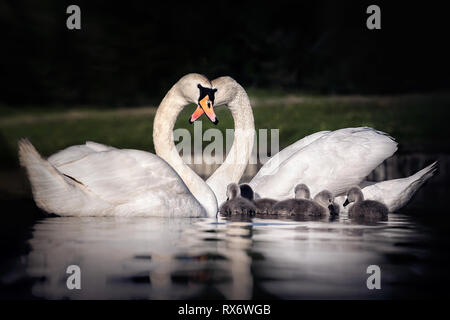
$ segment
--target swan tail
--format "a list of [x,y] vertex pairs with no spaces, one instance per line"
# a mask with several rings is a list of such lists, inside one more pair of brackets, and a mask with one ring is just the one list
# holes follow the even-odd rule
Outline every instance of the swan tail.
[[48,161],[42,158],[38,152],[28,139],[21,139],[18,143],[18,151],[20,164],[24,167],[31,185],[32,193],[37,206],[48,213],[53,213],[61,215],[76,215],[82,207],[88,196],[82,183],[71,177],[65,175],[59,171]]
[[423,169],[419,171],[410,177],[411,183],[410,189],[412,189],[413,194],[418,189],[430,178],[436,174],[438,167],[438,161],[436,161],[431,164]]
[[394,211],[399,209],[408,203],[423,184],[436,174],[438,167],[438,161],[436,161],[431,164],[407,178],[408,182],[407,186],[402,193],[404,195],[400,198],[404,201],[399,201],[396,206],[390,209],[390,211]]

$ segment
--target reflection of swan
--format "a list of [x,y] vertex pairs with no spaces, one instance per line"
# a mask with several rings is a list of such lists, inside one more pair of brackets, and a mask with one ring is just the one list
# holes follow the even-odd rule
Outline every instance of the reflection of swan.
[[188,103],[199,103],[212,122],[218,122],[213,110],[214,92],[209,81],[203,76],[196,74],[190,74],[181,78],[169,91],[161,102],[154,120],[154,143],[156,151],[163,159],[151,153],[137,150],[117,149],[89,142],[84,146],[75,146],[65,149],[44,161],[28,140],[19,141],[19,154],[21,163],[27,170],[36,204],[45,211],[65,216],[100,216],[113,215],[128,216],[132,215],[151,216],[215,216],[217,212],[217,203],[214,193],[202,179],[182,161],[174,145],[172,132],[178,114]]
[[[301,180],[309,185],[313,194],[326,188],[336,195],[343,194],[352,186],[358,184],[377,166],[397,150],[397,144],[388,136],[382,132],[366,127],[359,128],[347,128],[334,131],[323,131],[312,134],[292,144],[273,156],[259,171],[249,184],[259,197],[268,197],[280,200],[288,198],[292,193],[297,181]],[[406,204],[422,184],[435,173],[435,164],[426,168],[407,178],[386,181],[378,183],[364,182],[360,185],[365,188],[361,191],[367,199],[376,198],[385,198],[390,211],[397,210]],[[214,87],[218,89],[217,100],[221,95],[221,104],[233,105],[232,111],[235,122],[240,124],[245,123],[246,127],[250,127],[250,120],[251,108],[248,97],[244,89],[230,77],[222,77],[212,82]],[[231,160],[226,166],[220,167],[207,181],[213,190],[220,205],[225,199],[225,190],[223,186],[229,183],[238,181],[243,172],[242,165],[236,168]],[[202,115],[202,110],[197,108],[194,120]],[[341,205],[343,196],[336,199]],[[244,153],[241,158],[245,158],[248,154]],[[242,136],[240,143],[244,144]],[[233,92],[232,96],[227,92]],[[233,168],[239,169],[234,172]]]
[[[26,260],[27,272],[31,279],[40,279],[33,284],[33,296],[49,299],[186,299],[200,295],[210,281],[218,281],[211,285],[229,289],[234,283],[223,283],[219,277],[231,278],[228,264],[233,262],[238,250],[229,250],[226,245],[217,249],[212,242],[204,241],[206,230],[216,229],[218,238],[222,236],[225,225],[212,225],[210,219],[170,219],[155,217],[66,217],[41,219],[33,228],[32,237],[29,241],[30,252]],[[81,268],[81,290],[67,290],[66,281],[69,276],[66,272],[67,267],[74,264]],[[190,282],[187,287],[174,280],[174,274],[188,274],[210,272],[215,278]],[[234,257],[232,261],[219,259],[207,259],[208,254]],[[180,255],[199,256],[203,258],[188,260],[180,259]],[[241,270],[247,265],[241,263]]]
[[343,205],[345,207],[351,203],[355,202],[350,208],[348,212],[349,217],[359,217],[378,218],[382,218],[387,217],[388,213],[388,209],[386,205],[380,202],[372,200],[364,200],[363,194],[361,190],[358,186],[354,186],[347,193],[347,198]]

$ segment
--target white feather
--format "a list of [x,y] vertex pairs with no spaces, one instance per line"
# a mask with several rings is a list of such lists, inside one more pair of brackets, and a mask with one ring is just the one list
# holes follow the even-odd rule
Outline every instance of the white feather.
[[292,198],[295,186],[299,183],[305,183],[310,188],[312,196],[326,188],[334,194],[339,194],[344,192],[353,185],[358,184],[377,166],[397,150],[397,143],[385,133],[366,127],[347,128],[334,131],[321,133],[318,138],[298,149],[276,166],[266,171],[264,165],[256,177],[250,182],[250,186],[262,197],[267,197],[279,200]]
[[[395,179],[379,182],[373,182],[365,181],[360,184],[365,199],[370,200],[375,200],[383,203],[388,207],[389,212],[393,212],[403,207],[408,203],[419,188],[430,178],[436,173],[437,167],[437,162],[434,162],[425,168],[406,178]],[[342,205],[344,202],[346,197],[344,195],[336,198],[336,202],[340,205],[341,212],[347,212],[349,207],[344,208]]]
[[[137,150],[124,150],[112,148],[100,149],[105,151],[96,151],[76,146],[70,147],[60,153],[66,155],[64,159],[73,159],[60,165],[54,165],[40,156],[36,150],[28,140],[20,140],[19,145],[19,155],[21,163],[26,169],[32,186],[33,195],[37,205],[45,211],[65,216],[103,216],[107,215],[126,216],[186,216],[193,217],[206,216],[205,210],[191,193],[177,173],[163,160],[154,154]],[[72,151],[74,156],[69,157]]]

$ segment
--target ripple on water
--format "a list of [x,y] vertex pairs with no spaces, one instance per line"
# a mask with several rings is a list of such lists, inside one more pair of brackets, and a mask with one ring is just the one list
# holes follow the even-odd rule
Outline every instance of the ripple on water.
[[[449,277],[446,265],[449,246],[448,242],[439,242],[432,228],[426,228],[409,216],[394,214],[386,221],[356,221],[342,217],[334,220],[324,219],[276,219],[269,217],[246,219],[183,219],[141,218],[46,218],[35,224],[31,236],[27,241],[30,250],[18,264],[22,266],[23,273],[11,271],[8,279],[28,280],[45,279],[30,282],[31,294],[36,297],[53,299],[66,298],[74,299],[107,298],[126,299],[130,298],[163,299],[201,298],[220,297],[234,299],[249,299],[254,297],[301,298],[370,298],[421,297],[438,281],[448,281]],[[79,265],[82,271],[83,290],[69,293],[65,286],[66,268],[72,264]],[[376,292],[366,289],[367,266],[380,265],[383,277],[383,289]],[[411,291],[411,285],[420,276],[419,289]]]

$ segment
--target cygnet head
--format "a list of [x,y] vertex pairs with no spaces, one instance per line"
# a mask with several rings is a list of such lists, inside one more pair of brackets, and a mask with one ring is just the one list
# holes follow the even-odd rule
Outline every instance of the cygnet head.
[[364,200],[364,196],[360,188],[361,187],[355,186],[351,188],[350,188],[347,193],[347,198],[344,203],[343,205],[344,207],[353,202],[363,201]]
[[240,195],[245,198],[251,201],[255,200],[254,199],[254,192],[250,185],[243,183],[245,184],[240,184]]
[[339,208],[334,202],[334,198],[333,194],[329,191],[328,190],[324,190],[320,192],[314,197],[314,201],[315,201],[322,206],[328,209],[331,215],[335,215],[339,214]]
[[228,200],[230,200],[235,198],[239,196],[240,196],[240,186],[235,183],[230,183],[227,187],[227,193],[226,191],[227,199]]
[[295,198],[298,199],[310,199],[310,191],[306,184],[298,184],[295,188],[294,193],[295,191]]

